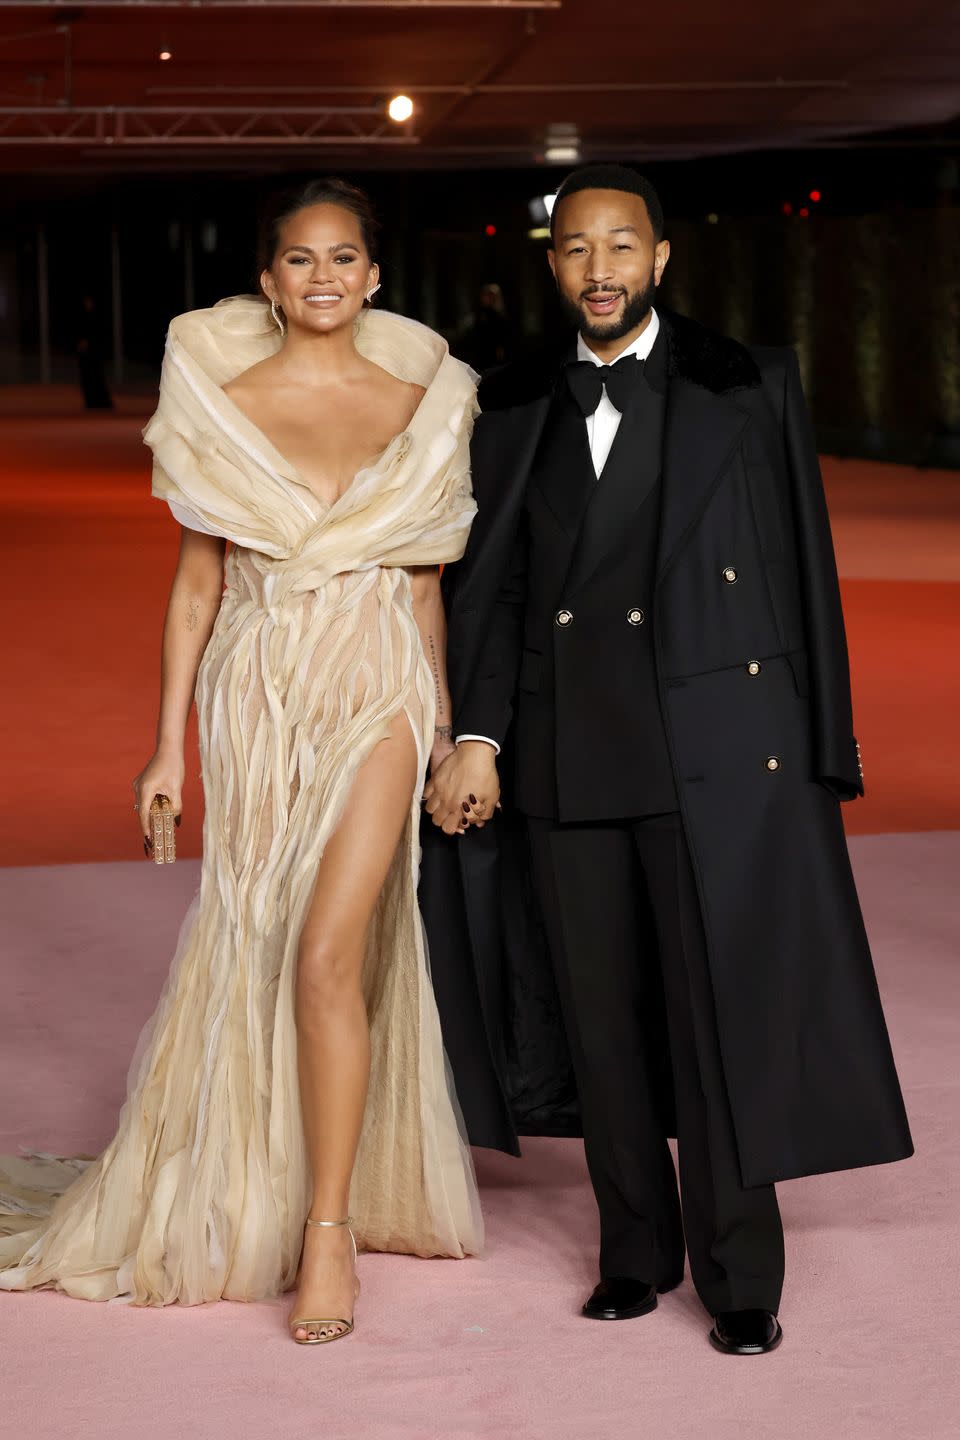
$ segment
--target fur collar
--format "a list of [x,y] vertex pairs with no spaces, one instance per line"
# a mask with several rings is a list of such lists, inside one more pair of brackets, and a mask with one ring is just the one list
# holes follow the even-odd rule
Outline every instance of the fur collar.
[[668,349],[667,373],[689,381],[718,395],[741,389],[758,387],[762,382],[759,369],[748,349],[740,343],[706,328],[688,318],[672,312],[665,312],[661,318],[666,322]]
[[[761,376],[756,363],[747,348],[735,341],[710,330],[684,316],[658,308],[667,348],[666,376],[685,380],[718,395],[761,385]],[[560,370],[569,356],[565,351],[559,358],[555,350],[553,354],[514,362],[490,373],[481,382],[478,397],[482,413],[530,404],[552,393]]]

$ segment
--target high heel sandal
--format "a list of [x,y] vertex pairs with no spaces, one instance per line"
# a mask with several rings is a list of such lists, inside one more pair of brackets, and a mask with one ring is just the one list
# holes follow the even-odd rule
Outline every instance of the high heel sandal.
[[[291,1318],[289,1322],[290,1333],[296,1344],[309,1345],[328,1343],[350,1335],[354,1329],[354,1321],[336,1317],[331,1318]],[[347,1227],[351,1241],[354,1265],[358,1262],[356,1241],[351,1228],[351,1216],[337,1221],[315,1220],[307,1217],[304,1227],[329,1228]],[[343,1327],[330,1334],[318,1333],[326,1328],[336,1326]],[[360,1294],[360,1283],[357,1277],[355,1289],[355,1299]],[[305,1329],[308,1333],[301,1338],[296,1335],[297,1329]],[[312,1336],[308,1334],[312,1329],[319,1332]]]

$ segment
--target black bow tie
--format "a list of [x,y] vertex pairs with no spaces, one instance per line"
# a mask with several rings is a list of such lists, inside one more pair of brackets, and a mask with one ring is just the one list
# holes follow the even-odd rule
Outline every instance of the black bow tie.
[[611,402],[622,415],[627,409],[643,377],[643,362],[635,354],[621,358],[613,365],[597,365],[589,361],[570,361],[565,368],[566,378],[571,394],[585,417],[592,415],[600,404],[604,387]]

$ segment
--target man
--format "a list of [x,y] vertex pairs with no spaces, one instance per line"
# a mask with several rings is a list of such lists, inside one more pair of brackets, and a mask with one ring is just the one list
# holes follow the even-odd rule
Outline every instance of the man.
[[[514,366],[483,383],[472,459],[479,512],[465,557],[449,579],[449,665],[459,747],[427,788],[427,810],[447,833],[490,819],[499,793],[497,755],[509,732],[517,761],[513,804],[526,818],[533,875],[579,1093],[586,1152],[601,1219],[600,1282],[583,1308],[587,1316],[618,1320],[648,1313],[683,1274],[684,1236],[694,1284],[714,1322],[709,1339],[724,1353],[763,1354],[778,1345],[784,1247],[774,1181],[903,1158],[913,1151],[845,846],[838,802],[862,794],[862,770],[852,726],[846,645],[827,512],[794,354],[744,347],[651,305],[670,255],[659,201],[648,181],[622,166],[591,166],[571,174],[556,196],[549,258],[563,308],[580,332],[575,348],[540,375]],[[682,1211],[667,1143],[669,1104],[659,1077],[672,1076]]]
[[480,373],[510,360],[513,347],[513,328],[508,317],[503,293],[499,283],[485,283],[480,290],[477,305],[464,327],[455,348],[455,353]]

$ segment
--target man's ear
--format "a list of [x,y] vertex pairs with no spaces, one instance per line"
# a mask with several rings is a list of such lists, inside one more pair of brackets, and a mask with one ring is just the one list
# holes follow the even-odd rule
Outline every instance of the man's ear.
[[551,246],[547,251],[548,263],[555,282],[557,281],[556,255],[555,251]]
[[659,286],[665,268],[670,256],[670,244],[668,240],[664,239],[659,242],[656,247],[655,253],[654,276],[655,284]]

